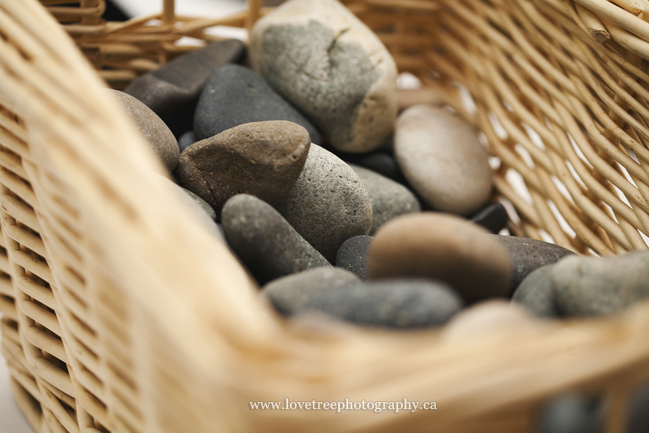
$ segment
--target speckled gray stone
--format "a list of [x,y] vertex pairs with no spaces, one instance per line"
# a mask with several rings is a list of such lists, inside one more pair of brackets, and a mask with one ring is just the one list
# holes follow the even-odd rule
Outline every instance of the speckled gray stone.
[[471,221],[487,229],[492,233],[497,234],[503,229],[507,227],[508,215],[504,206],[499,201],[488,205],[479,211],[471,217]]
[[358,175],[342,160],[319,146],[312,144],[301,174],[288,194],[276,207],[291,225],[315,248],[333,264],[337,250],[344,241],[354,236],[368,234],[372,224],[372,209],[369,195]]
[[245,46],[240,40],[226,40],[209,44],[205,47],[191,52],[178,57],[152,72],[142,75],[135,79],[125,88],[125,92],[130,94],[140,100],[148,106],[165,121],[175,135],[179,135],[192,128],[195,107],[201,91],[214,69],[228,62],[238,62],[243,58],[245,51]]
[[187,131],[180,136],[178,140],[178,144],[180,149],[180,152],[182,152],[188,147],[197,141],[195,135],[193,131]]
[[555,397],[547,402],[541,409],[539,417],[538,433],[597,433],[603,431],[601,407],[596,402],[574,393],[569,393]]
[[244,194],[231,197],[222,209],[222,224],[228,243],[243,261],[248,266],[263,280],[267,281],[294,273],[317,267],[331,266],[329,262],[300,236],[281,215],[268,204],[253,196]]
[[397,111],[396,64],[378,37],[347,9],[336,0],[290,0],[258,21],[253,28],[250,37],[250,56],[253,67],[281,94],[310,118],[333,147],[350,152],[367,152],[379,147],[392,130]]
[[244,124],[227,130],[215,136],[197,142],[190,146],[181,154],[177,168],[174,173],[180,185],[190,190],[208,202],[218,214],[228,198],[241,193],[253,195],[271,204],[277,204],[287,195],[300,175],[306,160],[310,145],[309,135],[305,129],[294,123],[286,121],[269,121]]
[[394,151],[395,157],[404,176],[422,200],[436,210],[467,216],[474,213],[486,205],[492,194],[492,174],[488,159],[488,152],[480,143],[477,130],[458,116],[442,108],[422,104],[413,106],[402,112],[396,123]]
[[133,120],[151,148],[170,173],[177,165],[179,157],[179,146],[172,132],[156,113],[139,100],[128,94],[117,90],[107,89],[131,119]]
[[356,275],[363,281],[367,281],[367,267],[369,250],[372,239],[372,236],[358,235],[360,236],[355,236],[345,241],[338,250],[335,263],[338,267],[343,268],[352,272]]
[[493,235],[506,249],[509,255],[511,266],[510,295],[515,290],[524,278],[536,269],[546,265],[553,264],[570,255],[575,255],[573,252],[557,245],[537,240],[520,237]]
[[419,212],[421,209],[418,200],[412,192],[404,186],[390,179],[375,172],[354,164],[350,164],[363,183],[369,195],[372,206],[373,220],[370,235],[373,235],[377,229],[389,220],[397,216],[414,212]]
[[270,282],[262,288],[262,294],[269,299],[278,312],[285,315],[291,315],[302,309],[307,301],[317,293],[337,287],[345,286],[360,282],[360,279],[350,271],[344,269],[333,267],[321,267],[308,270],[276,279]]
[[398,328],[417,328],[443,325],[462,308],[463,303],[460,297],[455,291],[445,284],[428,280],[401,280],[395,279],[333,288],[316,294],[305,303],[303,311],[314,310],[351,322],[368,326]]
[[206,84],[200,96],[194,117],[194,132],[197,139],[205,139],[242,124],[253,122],[285,120],[296,123],[308,131],[312,143],[321,144],[321,136],[315,127],[298,111],[286,101],[262,78],[249,68],[233,64],[227,64],[215,70]]
[[560,315],[556,305],[551,278],[552,268],[550,265],[536,269],[524,278],[512,296],[512,301],[522,305],[532,312],[536,317],[556,317]]
[[614,313],[622,310],[641,300],[649,298],[649,251],[629,253],[613,257],[602,258],[571,256],[552,266],[552,282],[558,308],[564,314],[570,316],[584,316],[608,314]]

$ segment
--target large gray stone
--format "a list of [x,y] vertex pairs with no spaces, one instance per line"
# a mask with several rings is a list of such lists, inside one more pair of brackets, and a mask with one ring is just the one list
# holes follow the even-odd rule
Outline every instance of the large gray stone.
[[522,281],[515,291],[512,297],[513,301],[524,306],[533,313],[536,317],[556,317],[560,315],[556,305],[552,280],[552,266],[545,266],[537,269],[532,272],[525,278]]
[[349,270],[359,277],[362,281],[367,281],[367,267],[369,250],[372,239],[372,236],[359,235],[346,240],[340,247],[337,252],[335,264],[338,267]]
[[344,241],[354,236],[368,234],[372,223],[372,209],[369,195],[358,175],[343,161],[318,145],[312,144],[301,174],[288,194],[276,207],[291,225],[315,248],[333,264],[338,249]]
[[350,152],[366,152],[379,147],[392,130],[397,111],[396,64],[377,36],[340,3],[334,0],[290,0],[258,21],[253,28],[250,38],[250,57],[252,66],[281,94],[310,118],[333,147]]
[[408,188],[392,180],[373,171],[353,164],[349,164],[359,177],[363,183],[370,197],[372,206],[373,220],[370,235],[372,235],[384,224],[389,220],[397,216],[414,212],[419,212],[421,209],[417,198]]
[[404,111],[399,117],[396,124],[394,151],[396,159],[403,174],[413,188],[423,200],[435,210],[468,216],[485,206],[491,196],[492,188],[492,176],[486,149],[480,144],[477,131],[458,116],[444,109],[425,105],[415,105]]
[[223,208],[222,215],[222,224],[228,243],[241,259],[263,282],[316,267],[331,266],[329,262],[300,236],[281,215],[268,204],[257,198],[250,195],[241,194],[233,197],[228,200]]

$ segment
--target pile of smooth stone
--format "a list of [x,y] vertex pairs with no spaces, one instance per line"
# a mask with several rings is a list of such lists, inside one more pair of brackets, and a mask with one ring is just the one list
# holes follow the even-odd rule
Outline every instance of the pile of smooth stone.
[[[475,129],[446,107],[415,103],[398,113],[397,71],[394,60],[375,34],[335,0],[291,0],[260,20],[253,29],[248,50],[239,40],[225,40],[179,57],[159,69],[135,79],[123,92],[111,91],[138,126],[177,184],[162,178],[171,193],[184,197],[217,241],[224,241],[262,287],[261,294],[285,317],[310,312],[361,325],[401,329],[443,326],[448,338],[459,338],[499,327],[522,326],[538,318],[604,315],[618,312],[649,295],[649,254],[634,253],[612,258],[584,258],[556,245],[536,240],[498,235],[507,225],[507,211],[494,197],[488,154]],[[541,418],[542,432],[595,432],[601,427],[601,403],[575,394],[562,396],[548,404]],[[628,432],[649,432],[649,391],[648,387],[635,395]]]

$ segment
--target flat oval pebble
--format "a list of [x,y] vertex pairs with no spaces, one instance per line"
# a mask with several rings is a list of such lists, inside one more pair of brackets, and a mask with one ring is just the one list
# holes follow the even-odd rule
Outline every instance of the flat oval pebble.
[[277,91],[309,117],[333,147],[349,152],[367,152],[379,147],[392,130],[397,111],[396,65],[388,51],[376,35],[346,8],[336,0],[289,0],[256,22],[250,36],[250,59],[253,66]]
[[551,281],[552,266],[545,266],[537,269],[532,272],[522,281],[513,294],[512,301],[525,307],[538,317],[544,317],[548,318],[560,316],[555,299],[552,279]]
[[443,332],[443,338],[447,340],[453,340],[463,338],[471,338],[489,333],[493,334],[511,328],[517,328],[533,326],[534,321],[532,316],[523,308],[515,304],[502,300],[488,300],[474,305],[464,310],[454,317],[452,321],[446,326]]
[[233,64],[227,64],[215,70],[207,82],[199,98],[194,118],[194,132],[197,139],[204,139],[220,133],[226,130],[246,123],[266,121],[281,120],[297,123],[308,131],[312,143],[321,144],[321,137],[315,127],[299,112],[286,101],[262,78],[249,68]]
[[400,215],[416,212],[421,210],[418,200],[414,194],[404,186],[394,181],[375,172],[353,164],[350,164],[363,183],[370,197],[372,208],[373,218],[370,233],[372,235],[384,224],[388,221]]
[[527,276],[535,270],[543,266],[555,263],[568,256],[575,255],[572,251],[554,244],[546,242],[522,237],[493,235],[505,248],[509,254],[511,265],[510,293],[512,293]]
[[471,216],[470,221],[483,227],[494,234],[498,234],[503,229],[507,227],[508,219],[508,215],[504,206],[499,201],[488,205]]
[[538,433],[594,433],[603,432],[603,415],[601,411],[601,407],[590,399],[575,393],[567,393],[555,397],[549,400],[541,409],[539,416],[539,420]]
[[649,251],[629,253],[613,257],[601,258],[573,256],[567,258],[552,266],[551,278],[556,299],[557,306],[562,314],[570,316],[585,316],[611,314],[622,310],[642,300],[649,298]]
[[117,90],[107,89],[127,114],[135,123],[149,145],[169,172],[173,171],[178,163],[179,155],[179,146],[172,132],[157,114],[139,100],[128,94]]
[[310,141],[307,131],[295,123],[284,121],[270,121],[244,124],[230,129],[210,138],[195,143],[182,152],[175,174],[179,184],[197,194],[211,205],[218,214],[227,200],[234,195],[243,193],[253,195],[271,204],[276,204],[290,192],[303,169],[310,146]]
[[427,105],[415,105],[404,111],[399,117],[396,124],[394,151],[396,159],[403,174],[415,191],[435,210],[462,215],[470,215],[485,206],[491,196],[492,188],[492,174],[486,149],[480,144],[477,131],[458,116],[444,109]]
[[228,242],[231,247],[243,261],[258,276],[264,281],[268,281],[287,275],[322,266],[331,266],[329,262],[295,231],[287,221],[274,209],[268,204],[253,196],[243,194],[232,197],[228,200],[223,208],[222,217],[222,225]]
[[303,309],[307,301],[316,294],[323,291],[338,287],[351,285],[360,282],[360,279],[350,271],[344,269],[333,267],[319,267],[300,272],[273,280],[263,287],[261,293],[269,299],[277,311],[285,315],[291,315]]
[[195,107],[201,91],[215,68],[230,62],[238,62],[244,57],[245,45],[239,40],[226,40],[209,44],[201,49],[195,50],[178,57],[157,69],[149,73],[140,76],[135,79],[123,90],[140,100],[162,118],[174,133],[179,136],[192,128]]
[[336,266],[352,272],[356,275],[363,281],[367,281],[367,267],[369,248],[372,241],[372,236],[360,235],[346,240],[340,247],[337,253],[335,263]]
[[384,225],[376,234],[370,248],[368,267],[369,280],[397,277],[425,277],[445,281],[457,290],[469,303],[488,298],[505,296],[508,292],[510,273],[510,266],[508,254],[504,247],[485,230],[461,218],[452,215],[433,212],[422,212],[398,217]]
[[312,144],[303,169],[289,194],[276,207],[291,225],[315,248],[333,264],[340,245],[346,240],[354,236],[368,234],[372,224],[372,209],[369,195],[358,175],[343,161],[318,145]]
[[302,311],[315,310],[349,322],[370,326],[397,328],[417,328],[443,325],[462,308],[463,302],[456,292],[446,284],[427,280],[396,279],[377,282],[364,283],[334,288],[320,292],[309,299],[305,304]]

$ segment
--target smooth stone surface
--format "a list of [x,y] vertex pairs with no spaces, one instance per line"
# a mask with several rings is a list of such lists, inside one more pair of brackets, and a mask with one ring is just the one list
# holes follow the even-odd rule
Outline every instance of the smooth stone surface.
[[553,268],[551,278],[558,308],[563,314],[570,316],[586,316],[610,314],[621,311],[639,301],[649,298],[649,252],[644,251],[624,254],[619,256],[603,258],[571,256],[552,266]]
[[292,189],[281,203],[275,206],[291,225],[315,248],[333,264],[340,245],[346,240],[354,236],[368,234],[372,224],[372,209],[369,195],[358,175],[344,162],[318,145],[312,144],[302,172]]
[[393,156],[383,152],[375,152],[361,159],[358,164],[368,169],[400,183],[404,183],[405,180],[399,169],[396,161]]
[[399,116],[396,125],[394,151],[396,159],[403,174],[415,191],[435,210],[467,216],[472,214],[486,205],[492,193],[492,174],[486,149],[480,144],[477,131],[458,116],[444,109],[427,105],[416,105],[407,109]]
[[346,240],[339,248],[336,257],[335,264],[336,266],[352,272],[356,275],[363,281],[367,281],[367,265],[369,249],[373,236],[359,235]]
[[525,307],[538,317],[548,317],[546,318],[561,316],[557,308],[551,278],[552,270],[552,266],[545,266],[537,269],[530,273],[521,283],[515,291],[512,297],[512,301]]
[[227,63],[236,63],[242,60],[245,53],[245,46],[240,40],[226,40],[210,44],[203,48],[180,56],[152,72],[140,76],[133,81],[123,90],[141,101],[149,107],[167,123],[174,134],[179,135],[192,128],[195,108],[200,92],[215,68]]
[[573,252],[557,245],[537,240],[522,237],[493,235],[507,250],[510,258],[511,266],[510,295],[516,289],[526,276],[535,270],[543,266],[555,263],[568,256],[576,254]]
[[473,338],[489,333],[494,334],[512,328],[521,328],[533,326],[533,317],[523,308],[515,304],[502,300],[488,300],[474,305],[462,311],[457,315],[453,319],[446,327],[443,332],[443,339],[452,340],[464,338]]
[[197,141],[195,135],[193,131],[187,131],[180,136],[178,140],[178,144],[180,149],[180,152],[182,152],[188,147]]
[[150,147],[158,157],[168,171],[171,172],[176,167],[179,157],[179,146],[173,134],[161,119],[148,107],[137,99],[126,93],[117,90],[107,89],[110,93],[136,125],[145,138]]
[[197,140],[209,138],[226,130],[246,123],[266,121],[276,121],[280,120],[293,122],[303,127],[308,131],[312,143],[321,144],[321,137],[315,127],[298,111],[286,101],[262,78],[249,68],[233,64],[227,64],[215,70],[207,82],[200,96],[194,117],[194,130]]
[[315,310],[346,321],[369,326],[399,328],[417,328],[443,325],[462,308],[463,302],[458,294],[446,284],[427,280],[396,279],[338,287],[320,292],[312,297],[305,303],[303,311]]
[[568,393],[557,396],[547,402],[541,409],[538,420],[539,424],[538,433],[597,433],[603,431],[602,414],[599,405],[580,395],[573,393]]
[[379,147],[392,130],[397,111],[396,65],[388,51],[376,35],[347,9],[336,0],[290,0],[259,20],[253,28],[250,37],[250,56],[252,65],[275,89],[304,113],[317,127],[330,144],[338,149],[350,152],[368,152]]
[[212,208],[201,199],[185,189],[179,186],[172,181],[160,175],[159,182],[169,196],[173,196],[179,199],[180,203],[190,209],[193,214],[197,216],[200,222],[207,230],[211,234],[222,241],[224,241],[224,237],[222,232],[215,221],[215,214]]
[[432,212],[422,212],[398,217],[384,225],[376,234],[370,248],[368,267],[369,280],[392,277],[424,277],[445,281],[457,290],[469,303],[488,298],[505,296],[508,292],[510,273],[509,257],[505,248],[485,230],[461,218],[452,215]]
[[276,204],[287,195],[302,172],[311,145],[307,131],[295,123],[284,121],[250,123],[235,127],[207,139],[194,143],[181,154],[178,167],[174,173],[180,185],[194,192],[210,204],[218,214],[227,200],[237,194],[251,194],[271,204]]
[[256,275],[267,281],[287,275],[322,266],[331,266],[329,262],[293,229],[289,223],[274,209],[268,204],[257,198],[250,195],[241,194],[233,197],[228,200],[223,208],[222,217],[222,224],[228,243],[246,265],[250,267]]
[[263,287],[261,293],[269,299],[278,312],[285,315],[291,315],[303,309],[307,301],[316,294],[333,288],[355,284],[360,282],[360,279],[350,271],[344,269],[333,267],[321,267],[308,270],[273,280]]
[[470,219],[473,223],[478,224],[494,234],[498,234],[503,229],[507,227],[508,215],[504,206],[499,202],[495,202],[488,205],[473,215]]
[[350,164],[363,183],[370,197],[373,215],[372,226],[370,230],[370,235],[372,235],[384,224],[388,221],[400,215],[416,212],[421,210],[418,200],[412,192],[404,186],[390,179],[375,172],[353,164]]

